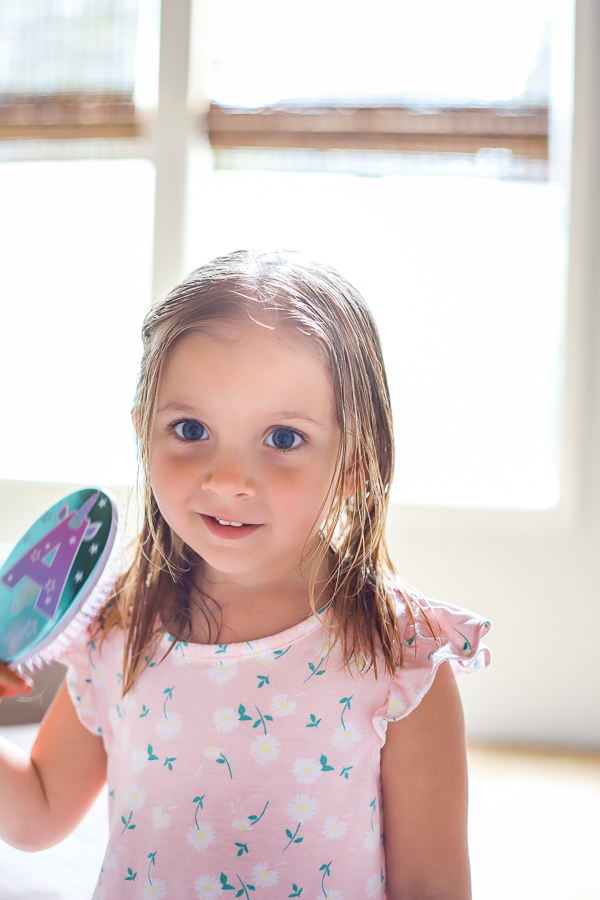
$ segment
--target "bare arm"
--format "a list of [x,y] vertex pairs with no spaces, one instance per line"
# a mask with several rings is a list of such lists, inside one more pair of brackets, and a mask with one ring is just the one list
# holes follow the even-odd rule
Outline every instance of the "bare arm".
[[[30,756],[6,740],[0,739],[0,838],[22,850],[37,850],[51,846],[68,835],[85,814],[105,782],[106,772],[106,758],[101,738],[92,734],[80,723],[64,683],[45,717]],[[0,697],[29,692],[13,673],[0,664]]]
[[464,722],[460,698],[453,674],[447,662],[439,668],[432,686],[417,708],[405,718],[388,726],[387,739],[381,757],[386,849],[387,898],[394,900],[471,900],[471,889],[467,839],[467,773]]

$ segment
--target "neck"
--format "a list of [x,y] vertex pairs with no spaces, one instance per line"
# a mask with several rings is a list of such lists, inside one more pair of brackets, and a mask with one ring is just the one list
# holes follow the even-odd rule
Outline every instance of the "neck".
[[[189,639],[198,643],[231,643],[254,640],[279,633],[300,623],[312,614],[310,599],[308,568],[286,576],[256,583],[238,581],[233,577],[202,571],[199,566],[195,581],[204,608],[219,626],[216,638],[214,624],[210,635],[206,619],[198,607],[192,610],[192,633]],[[330,558],[326,557],[321,566],[314,590],[315,607],[319,609],[326,605],[331,597],[331,587],[327,584],[330,571]]]

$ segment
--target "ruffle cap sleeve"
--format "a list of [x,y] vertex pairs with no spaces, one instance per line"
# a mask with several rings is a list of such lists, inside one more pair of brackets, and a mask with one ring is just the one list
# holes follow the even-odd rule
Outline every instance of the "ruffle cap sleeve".
[[94,664],[93,656],[97,646],[85,630],[71,645],[60,661],[68,666],[66,682],[70,696],[79,718],[83,725],[95,735],[102,735],[102,730],[98,707],[96,700],[95,687],[97,665]]
[[[453,605],[412,596],[405,600],[399,600],[397,609],[400,631],[404,636],[402,642],[403,662],[397,669],[390,688],[385,719],[389,721],[400,720],[414,710],[433,683],[438,666],[448,660],[454,672],[472,672],[487,667],[491,660],[490,649],[480,641],[491,627],[490,622],[473,612]],[[410,601],[414,621],[407,606]]]

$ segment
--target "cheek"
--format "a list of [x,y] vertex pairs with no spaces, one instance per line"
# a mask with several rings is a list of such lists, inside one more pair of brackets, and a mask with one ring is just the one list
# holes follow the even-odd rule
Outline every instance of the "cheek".
[[185,460],[175,460],[168,454],[157,452],[151,456],[149,468],[150,484],[160,507],[172,505],[184,490],[186,485],[190,483],[189,478],[188,467]]

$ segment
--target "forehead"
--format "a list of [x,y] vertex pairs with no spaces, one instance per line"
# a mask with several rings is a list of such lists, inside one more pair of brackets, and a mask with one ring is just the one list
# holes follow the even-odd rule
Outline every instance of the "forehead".
[[332,380],[325,350],[317,339],[292,327],[245,321],[229,324],[217,323],[188,331],[176,340],[166,353],[161,369],[158,389],[157,408],[166,403],[192,406],[200,397],[204,406],[226,401],[231,405],[237,396],[237,404],[268,409],[282,405],[303,411],[319,409],[320,416],[328,421],[335,417]]

